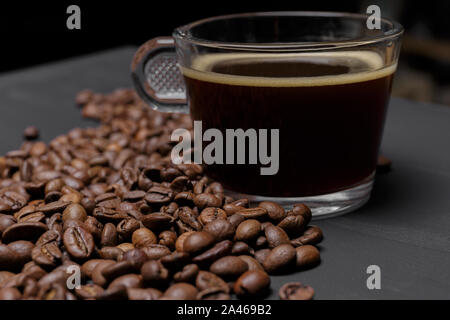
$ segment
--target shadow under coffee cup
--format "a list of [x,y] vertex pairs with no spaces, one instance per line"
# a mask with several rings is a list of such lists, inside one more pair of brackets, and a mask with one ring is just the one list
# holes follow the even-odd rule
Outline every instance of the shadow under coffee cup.
[[[210,177],[222,183],[231,195],[258,201],[271,200],[287,206],[300,202],[308,204],[316,218],[336,215],[351,211],[363,205],[370,197],[391,87],[398,60],[402,28],[398,23],[383,19],[379,20],[380,28],[370,29],[367,23],[368,15],[316,12],[270,12],[266,13],[238,14],[205,19],[176,29],[171,37],[153,38],[138,50],[132,64],[132,72],[137,90],[143,99],[157,110],[172,112],[190,112],[195,128],[202,131],[193,137],[200,140],[201,151],[193,159],[202,161]],[[206,150],[210,158],[205,159]]]

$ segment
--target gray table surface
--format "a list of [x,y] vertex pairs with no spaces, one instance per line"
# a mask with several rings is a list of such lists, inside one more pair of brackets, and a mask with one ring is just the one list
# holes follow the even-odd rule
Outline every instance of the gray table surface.
[[[316,291],[316,299],[450,299],[450,107],[419,103],[393,98],[390,105],[382,147],[383,154],[393,159],[393,170],[388,174],[377,177],[371,199],[367,205],[355,212],[339,217],[316,222],[324,231],[325,239],[321,245],[322,263],[315,269],[290,275],[273,277],[271,298],[277,299],[277,290],[284,282],[297,280],[313,286]],[[0,75],[0,154],[20,147],[23,128],[32,124],[40,128],[42,138],[46,141],[75,127],[95,126],[95,122],[81,118],[80,111],[74,104],[74,97],[78,91],[87,88],[106,93],[118,87],[130,87],[129,64],[135,48],[125,47],[78,58]],[[366,268],[374,264],[381,268],[381,290],[368,290]]]

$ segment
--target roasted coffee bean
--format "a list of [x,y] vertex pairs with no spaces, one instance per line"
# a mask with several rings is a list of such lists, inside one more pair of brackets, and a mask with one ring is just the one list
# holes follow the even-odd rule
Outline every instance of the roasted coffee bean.
[[150,260],[142,265],[141,270],[141,274],[143,278],[145,285],[151,287],[155,287],[157,288],[166,285],[169,281],[169,272],[160,261]]
[[100,242],[101,246],[105,247],[106,246],[116,246],[118,242],[117,229],[115,225],[111,223],[106,223],[101,234],[101,238]]
[[136,273],[140,270],[137,269],[135,265],[132,261],[121,260],[123,261],[116,262],[105,267],[101,272],[107,282],[111,281],[123,275],[131,273]]
[[188,253],[184,252],[175,251],[170,254],[161,258],[160,260],[161,262],[167,269],[172,270],[178,270],[182,268],[182,266],[190,262],[190,256]]
[[287,213],[289,214],[287,215],[300,215],[304,218],[305,222],[305,224],[309,224],[312,218],[312,213],[309,207],[304,204],[300,203],[301,204],[294,204],[293,209]]
[[150,229],[146,228],[140,228],[136,230],[135,230],[132,235],[132,241],[133,245],[137,248],[140,248],[152,245],[157,243],[157,238],[156,236]]
[[126,252],[130,250],[133,250],[135,248],[133,244],[131,243],[126,242],[122,243],[116,246],[116,247],[120,249],[124,252]]
[[3,232],[2,237],[2,242],[7,243],[19,240],[26,240],[34,242],[45,232],[48,230],[47,226],[40,222],[23,222],[19,223],[16,223],[10,226]]
[[62,255],[63,255],[56,242],[50,242],[40,246],[38,246],[33,249],[31,253],[31,256],[34,262],[45,269],[53,268],[61,263]]
[[143,247],[140,250],[145,253],[146,256],[148,260],[157,260],[161,258],[170,254],[172,252],[166,246],[157,244],[151,244],[151,245]]
[[255,244],[255,249],[260,249],[265,248],[269,245],[268,244],[267,240],[265,236],[260,236],[256,239]]
[[258,207],[254,208],[249,208],[241,209],[235,213],[240,215],[246,219],[255,219],[261,221],[263,221],[267,219],[268,215],[268,213],[266,209],[262,207]]
[[37,208],[37,210],[42,212],[47,215],[49,215],[58,212],[63,212],[70,204],[71,203],[67,201],[63,201],[59,200],[60,201],[56,201],[42,205]]
[[153,288],[129,288],[127,289],[128,299],[131,300],[157,300],[162,296],[162,292],[160,290]]
[[217,243],[211,248],[196,256],[192,259],[192,261],[199,264],[200,265],[208,265],[213,262],[220,258],[230,254],[231,253],[233,244],[230,240],[224,240],[222,241]]
[[271,251],[265,259],[262,264],[264,268],[268,273],[272,274],[285,272],[293,269],[293,266],[295,266],[296,260],[296,250],[292,245],[288,244],[282,244],[271,250]]
[[158,237],[159,239],[159,244],[167,247],[171,250],[173,250],[175,248],[175,244],[177,237],[176,233],[172,231],[168,230],[161,232]]
[[244,221],[239,224],[236,230],[235,236],[235,240],[240,241],[244,241],[248,242],[256,239],[260,233],[261,231],[261,226],[260,222],[254,219],[249,219]]
[[8,215],[0,214],[0,240],[4,231],[9,227],[16,223],[16,219],[12,216]]
[[64,233],[63,238],[64,245],[67,251],[73,258],[78,259],[85,259],[91,256],[92,252],[93,254],[95,244],[92,235],[85,230],[81,227],[72,227],[67,229]]
[[220,288],[223,292],[228,293],[230,292],[230,289],[227,283],[222,279],[213,273],[206,271],[199,271],[195,281],[196,288],[197,287],[200,291],[214,287],[215,288]]
[[[24,266],[22,270],[22,273],[26,275],[28,277],[37,281],[43,277],[48,273],[33,261],[31,261],[24,265]],[[1,280],[0,282],[0,288],[1,286]]]
[[306,220],[300,215],[290,215],[285,218],[281,221],[279,222],[277,226],[283,229],[288,235],[293,236],[297,236],[303,233],[306,227]]
[[266,209],[269,217],[272,221],[278,222],[282,220],[286,217],[286,213],[283,207],[282,207],[278,204],[274,202],[268,201],[263,201],[258,204],[258,208],[259,207]]
[[291,240],[291,244],[295,247],[308,244],[313,245],[315,245],[319,243],[323,240],[323,236],[322,232],[320,228],[316,226],[310,226],[304,231],[303,235],[297,238]]
[[245,298],[262,297],[267,293],[270,286],[270,279],[269,275],[265,272],[261,270],[252,270],[244,273],[240,276],[234,284],[233,290],[236,295],[241,298]]
[[203,231],[205,231],[211,234],[218,241],[224,240],[227,239],[232,239],[235,233],[235,229],[230,222],[224,219],[215,219],[209,223],[204,226]]
[[92,275],[93,271],[98,264],[105,260],[99,259],[93,259],[86,261],[81,267],[81,274],[83,278],[92,278]]
[[18,254],[11,249],[6,245],[2,244],[0,244],[0,269],[5,270],[12,270],[18,267],[18,262],[19,258]]
[[313,298],[314,294],[314,290],[312,287],[301,284],[303,283],[297,282],[291,282],[285,284],[279,289],[279,293],[280,299],[285,300],[310,300]]
[[187,237],[188,237],[196,231],[189,231],[183,233],[176,239],[175,246],[176,250],[182,252],[184,251],[184,243]]
[[22,297],[22,295],[18,289],[13,287],[8,287],[4,288],[0,288],[0,300],[20,300]]
[[187,237],[184,242],[183,247],[183,251],[192,254],[198,253],[204,251],[210,247],[214,244],[215,240],[213,236],[207,232],[203,231],[199,231],[201,232],[194,232]]
[[173,279],[177,282],[190,282],[188,283],[194,282],[197,276],[199,271],[199,267],[195,264],[189,264],[184,266],[182,270],[174,274]]
[[19,241],[12,242],[7,245],[9,249],[10,249],[15,252],[17,256],[16,261],[18,265],[22,266],[26,263],[30,261],[32,258],[32,251],[35,246],[32,242],[21,240],[17,240]]
[[129,219],[125,219],[120,222],[117,226],[117,232],[119,236],[122,240],[126,240],[130,238],[133,232],[140,228],[140,224],[136,219],[130,218]]
[[11,272],[7,271],[0,271],[0,287],[2,287],[3,282],[4,282],[14,276],[15,274]]
[[238,257],[234,256],[226,256],[221,258],[216,261],[211,265],[209,271],[225,279],[234,279],[240,276],[240,275],[248,270],[248,265],[243,260]]
[[189,178],[185,176],[178,176],[171,182],[170,187],[174,192],[180,192],[184,191],[188,189],[189,182]]
[[270,248],[274,248],[282,244],[289,244],[290,240],[288,235],[282,228],[275,226],[271,225],[267,225],[264,229],[265,236],[267,240],[268,244]]
[[197,297],[198,291],[193,285],[186,283],[176,283],[168,288],[160,299],[165,300],[195,300]]
[[179,206],[186,206],[190,207],[194,206],[194,199],[195,195],[191,192],[186,192],[188,191],[184,192],[181,192],[176,195],[174,199],[175,203]]
[[181,207],[177,209],[176,214],[181,221],[193,229],[197,231],[199,231],[202,229],[202,225],[197,218],[198,218],[198,213],[197,213],[193,210],[191,208],[184,206],[186,207]]
[[80,204],[76,203],[73,203],[69,205],[64,210],[62,216],[63,221],[70,220],[78,220],[84,222],[87,218],[87,214],[85,209]]
[[203,193],[195,195],[194,199],[194,203],[199,209],[203,209],[207,207],[220,207],[222,203],[221,199],[219,199],[216,195],[207,193]]
[[87,285],[82,285],[79,287],[75,289],[75,294],[78,298],[87,300],[88,299],[94,299],[104,291],[105,290],[101,287],[95,284],[85,284]]
[[93,235],[94,239],[97,241],[101,241],[102,232],[104,227],[97,219],[92,216],[88,216],[83,225],[84,229]]
[[107,289],[100,293],[96,296],[96,299],[101,300],[123,300],[128,298],[127,288],[124,286],[114,286],[112,287]]
[[169,229],[173,222],[173,217],[165,213],[157,212],[159,213],[152,213],[147,215],[143,217],[142,221],[143,225],[151,230],[156,232],[165,230]]
[[138,201],[144,198],[146,194],[144,191],[140,190],[136,190],[125,193],[123,196],[124,201],[129,201],[133,202]]
[[245,207],[236,205],[232,203],[228,203],[223,206],[223,210],[227,213],[228,216],[232,216],[239,211],[243,209],[245,209]]
[[26,128],[25,129],[23,133],[25,139],[28,140],[34,140],[38,138],[39,136],[39,130],[34,126],[30,126]]
[[171,189],[157,186],[152,186],[148,191],[145,197],[145,200],[151,205],[163,205],[168,203],[172,200],[173,196],[173,193]]
[[229,294],[225,292],[220,288],[212,287],[214,288],[210,288],[200,291],[197,295],[197,300],[230,300],[230,296]]
[[297,268],[303,269],[312,268],[316,266],[320,263],[320,254],[319,250],[315,247],[311,245],[304,245],[296,248],[296,262]]
[[113,260],[117,260],[118,261],[122,259],[124,252],[123,250],[117,247],[104,247],[98,251],[99,256],[103,259]]
[[210,223],[215,220],[219,219],[223,219],[223,220],[227,219],[227,215],[225,211],[219,208],[208,207],[208,208],[203,209],[199,217],[199,221],[204,225]]
[[260,263],[254,258],[250,256],[246,255],[242,255],[238,257],[247,264],[248,268],[248,270],[264,270],[264,269]]
[[130,261],[136,269],[140,269],[143,264],[148,260],[148,258],[146,254],[143,250],[139,249],[133,249],[126,252],[122,255],[122,257],[121,261]]
[[116,278],[109,284],[108,288],[120,287],[122,286],[126,288],[142,288],[143,284],[142,276],[141,275],[131,274],[127,274]]
[[251,254],[253,253],[252,248],[249,247],[247,243],[240,241],[236,241],[233,245],[232,250],[232,254],[235,255]]

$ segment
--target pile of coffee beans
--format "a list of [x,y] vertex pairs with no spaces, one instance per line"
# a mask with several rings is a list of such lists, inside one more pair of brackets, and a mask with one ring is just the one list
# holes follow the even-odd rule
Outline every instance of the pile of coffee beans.
[[[32,126],[24,131],[25,141],[19,150],[11,151],[0,159],[0,299],[151,299],[229,299],[233,293],[239,298],[264,297],[270,290],[270,274],[287,273],[314,267],[321,261],[317,245],[322,239],[322,232],[317,226],[309,226],[312,211],[301,203],[287,211],[275,202],[262,202],[251,208],[247,199],[234,199],[225,195],[222,185],[205,177],[202,166],[194,164],[174,165],[170,159],[171,148],[170,133],[177,128],[193,129],[188,115],[159,113],[145,106],[132,90],[120,89],[108,95],[96,94],[87,90],[76,96],[84,116],[101,120],[98,127],[72,130],[66,135],[58,136],[48,144],[38,141],[39,131]],[[280,289],[280,299],[311,299],[315,293],[313,289],[300,283],[288,283]]]

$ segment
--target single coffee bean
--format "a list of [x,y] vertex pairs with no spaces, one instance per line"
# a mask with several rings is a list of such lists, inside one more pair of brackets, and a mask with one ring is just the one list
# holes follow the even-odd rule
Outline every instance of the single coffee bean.
[[122,243],[116,246],[116,247],[120,249],[124,252],[126,252],[134,249],[135,248],[133,244],[128,242],[123,242],[125,243]]
[[203,231],[205,231],[209,233],[218,241],[220,241],[228,239],[232,239],[235,233],[235,229],[230,222],[224,219],[215,219],[207,224],[203,227]]
[[113,280],[123,275],[133,273],[138,273],[138,269],[136,267],[133,263],[134,262],[128,261],[123,260],[107,266],[102,270],[102,274],[107,281],[108,282]]
[[126,288],[142,288],[143,284],[142,276],[141,275],[131,274],[127,274],[119,277],[118,277],[112,281],[108,287],[108,288],[112,288],[122,286]]
[[[26,275],[28,277],[37,281],[44,277],[47,273],[46,271],[39,266],[33,261],[31,261],[24,265],[24,266],[22,270],[22,273]],[[0,282],[0,288],[1,286],[1,280]]]
[[105,259],[97,264],[95,268],[93,269],[92,274],[92,281],[96,284],[102,287],[106,285],[107,281],[103,274],[103,270],[109,266],[114,264],[117,262],[113,260],[107,260]]
[[243,209],[245,209],[245,207],[236,205],[232,203],[228,203],[223,206],[223,210],[227,213],[227,216],[231,216],[235,214],[239,211]]
[[250,256],[246,255],[240,255],[242,256],[237,256],[246,263],[248,267],[248,270],[264,270],[264,269],[260,263],[254,258]]
[[225,279],[234,279],[240,276],[240,275],[248,270],[248,265],[243,260],[238,257],[234,256],[226,256],[221,258],[216,261],[211,265],[209,271]]
[[86,284],[76,288],[75,290],[75,294],[78,298],[87,300],[88,299],[94,299],[104,291],[105,290],[101,287],[95,284]]
[[175,213],[182,222],[190,227],[194,230],[199,231],[202,229],[202,224],[199,222],[198,217],[198,213],[186,206],[177,209],[176,213]]
[[227,219],[227,215],[225,211],[223,209],[211,207],[210,207],[203,209],[199,217],[200,222],[204,225],[208,224],[217,219],[223,219],[223,220]]
[[162,292],[160,290],[153,288],[127,288],[128,299],[131,300],[157,300],[162,296]]
[[311,245],[304,245],[296,248],[296,262],[297,268],[303,269],[312,268],[316,266],[320,263],[320,254],[319,250],[315,247]]
[[295,247],[308,244],[313,245],[315,245],[319,243],[323,240],[323,236],[322,232],[320,228],[316,226],[309,226],[305,231],[302,236],[299,237],[291,240],[291,244]]
[[95,244],[92,235],[85,230],[81,227],[72,227],[67,229],[64,233],[63,237],[63,241],[66,249],[71,256],[76,259],[85,259],[91,256],[92,252],[93,254]]
[[2,242],[7,243],[19,240],[27,240],[33,242],[35,242],[42,234],[48,230],[48,227],[44,224],[40,222],[24,222],[20,223],[16,223],[10,226],[3,232],[2,237]]
[[167,300],[195,300],[197,297],[198,291],[193,285],[186,283],[176,283],[168,288],[160,299]]
[[58,200],[60,201],[55,201],[38,207],[37,210],[42,212],[47,215],[51,215],[51,214],[64,211],[66,207],[70,205],[70,202],[66,201],[64,201]]
[[208,289],[213,287],[218,288],[220,288],[223,292],[228,293],[230,292],[230,289],[227,283],[222,279],[213,273],[206,271],[199,271],[197,276],[195,282],[196,287],[200,290],[203,290]]
[[201,291],[197,294],[197,300],[230,300],[230,295],[222,290],[221,288],[212,287],[212,288],[205,289]]
[[302,234],[304,231],[306,227],[306,220],[300,215],[290,215],[285,218],[281,221],[279,222],[277,226],[283,229],[289,235],[294,237]]
[[247,208],[239,210],[236,214],[238,214],[242,216],[246,219],[256,219],[260,221],[263,220],[267,219],[268,215],[268,213],[266,209],[262,207],[257,207],[255,208]]
[[159,212],[155,213],[152,213],[147,215],[142,218],[142,222],[144,226],[153,231],[157,232],[169,229],[171,226],[173,222],[173,217],[168,214]]
[[12,242],[7,245],[11,250],[15,252],[17,256],[16,261],[18,265],[22,266],[26,263],[30,261],[32,259],[32,255],[31,253],[35,245],[31,242],[22,240],[17,240],[19,241]]
[[188,253],[193,254],[201,252],[207,249],[214,244],[215,240],[213,236],[207,232],[203,231],[199,231],[201,232],[195,232],[189,235],[184,241],[183,247],[183,251],[187,252]]
[[133,232],[140,228],[140,222],[133,218],[127,218],[129,219],[125,219],[118,223],[117,228],[117,232],[119,236],[122,240],[126,240],[130,238]]
[[3,282],[4,282],[14,276],[15,274],[11,272],[7,271],[0,271],[0,287],[3,287]]
[[314,290],[312,287],[301,284],[303,283],[297,282],[291,282],[285,284],[279,289],[279,293],[280,299],[285,300],[310,300],[313,298],[314,294]]
[[140,269],[143,264],[149,259],[144,251],[144,250],[135,248],[126,252],[122,255],[122,257],[121,261],[130,261],[136,269]]
[[310,223],[312,218],[312,213],[309,207],[306,205],[302,203],[298,203],[300,204],[294,204],[293,209],[287,213],[289,214],[287,215],[299,215],[303,217],[306,225]]
[[242,215],[238,214],[234,214],[230,216],[227,219],[234,228],[238,228],[237,227],[241,222],[245,220],[245,219]]
[[229,255],[231,252],[233,244],[230,240],[224,240],[222,241],[217,243],[211,248],[196,256],[191,260],[196,263],[197,263],[202,266],[205,266],[210,264],[220,258]]
[[32,258],[35,263],[45,269],[53,268],[61,263],[63,255],[56,242],[52,241],[41,246],[37,246],[32,250],[31,255]]
[[83,278],[92,278],[92,273],[95,268],[100,262],[105,261],[102,259],[93,259],[86,261],[81,267],[81,274]]
[[287,234],[282,228],[276,226],[270,225],[269,225],[265,227],[264,231],[268,244],[270,248],[274,248],[282,244],[289,244],[290,242],[289,236]]
[[175,243],[177,239],[177,235],[175,232],[168,230],[161,232],[158,237],[159,239],[159,244],[167,247],[171,250],[174,250],[175,248]]
[[9,227],[16,223],[16,219],[12,216],[8,215],[0,214],[0,238],[5,230]]
[[281,221],[282,220],[286,217],[286,213],[283,207],[282,207],[278,204],[274,202],[268,201],[263,201],[258,204],[258,208],[259,207],[266,209],[269,217],[272,221],[277,222]]
[[190,262],[190,256],[188,253],[184,252],[175,251],[170,254],[161,258],[160,260],[163,265],[168,269],[172,271],[175,271],[181,269],[183,265],[184,265]]
[[72,203],[65,208],[62,215],[62,218],[64,222],[68,220],[78,220],[84,222],[87,218],[87,214],[85,209],[80,204],[76,203]]
[[199,267],[195,264],[189,264],[184,266],[182,270],[174,274],[173,279],[177,282],[187,282],[189,283],[194,282],[197,276],[199,271]]
[[4,288],[0,288],[0,300],[20,300],[22,296],[22,295],[18,289],[13,287],[8,287]]
[[6,245],[2,244],[0,244],[0,269],[5,270],[12,270],[18,267],[18,263],[17,262],[19,258],[17,253],[15,252]]
[[243,298],[262,297],[267,293],[270,286],[270,279],[269,275],[265,272],[261,270],[252,270],[244,273],[240,276],[234,284],[233,289],[235,293],[239,298]]
[[101,242],[101,238],[103,229],[104,227],[96,218],[92,216],[88,216],[84,223],[83,227],[87,232],[91,233],[96,241],[97,242]]
[[236,230],[235,239],[235,240],[240,241],[244,241],[248,242],[253,240],[257,238],[261,231],[261,223],[258,221],[254,219],[248,219],[239,224]]
[[268,245],[268,244],[267,240],[265,236],[260,236],[256,239],[255,244],[255,248],[258,249],[266,248]]
[[216,195],[207,193],[203,193],[195,195],[194,199],[194,203],[199,209],[203,209],[207,207],[220,207],[222,203],[221,199],[219,199]]
[[102,247],[98,252],[99,256],[103,259],[120,261],[122,259],[123,255],[125,252],[121,249],[117,247]]
[[253,249],[249,247],[247,243],[240,241],[236,241],[233,245],[232,250],[232,254],[235,255],[253,254]]
[[271,251],[262,264],[264,268],[267,272],[271,274],[284,272],[292,269],[295,264],[296,260],[296,250],[292,245],[288,244],[282,244],[271,250]]
[[157,238],[156,236],[150,229],[146,228],[140,228],[136,230],[135,230],[132,235],[132,241],[133,245],[137,248],[140,248],[152,245],[157,243]]
[[165,256],[169,255],[172,252],[166,246],[158,244],[154,244],[147,246],[140,249],[143,253],[144,252],[148,260],[158,260]]
[[165,268],[161,262],[154,260],[150,260],[143,264],[141,268],[141,272],[145,285],[150,287],[154,287],[158,288],[165,285],[169,282],[169,271]]

